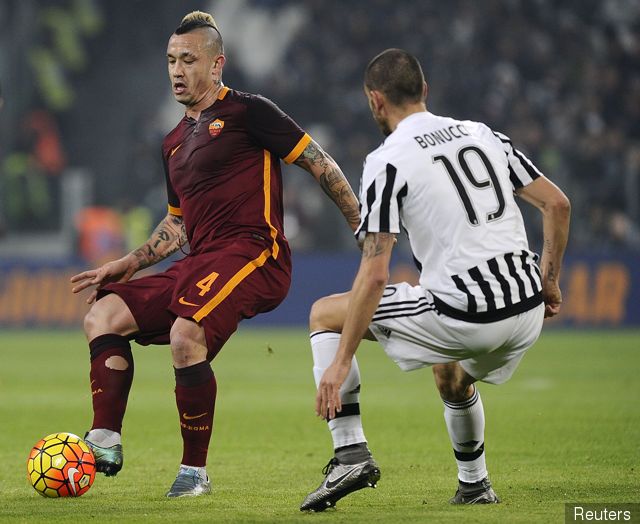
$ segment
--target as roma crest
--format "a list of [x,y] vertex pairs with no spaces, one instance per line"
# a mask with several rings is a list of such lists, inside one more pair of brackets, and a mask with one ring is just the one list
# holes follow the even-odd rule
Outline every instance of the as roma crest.
[[216,138],[221,133],[224,126],[224,121],[220,120],[221,119],[217,119],[215,120],[209,124],[209,128],[208,129],[209,133],[212,138]]

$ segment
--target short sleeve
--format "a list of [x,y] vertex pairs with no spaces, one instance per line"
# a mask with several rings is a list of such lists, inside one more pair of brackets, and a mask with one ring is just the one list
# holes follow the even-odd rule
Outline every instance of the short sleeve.
[[361,221],[355,235],[359,237],[369,232],[400,233],[401,220],[400,213],[404,199],[407,194],[408,186],[399,174],[397,169],[393,164],[376,161],[367,161],[364,168],[360,191],[360,201]]
[[256,95],[249,98],[247,114],[248,131],[263,147],[282,159],[287,163],[291,163],[296,160],[311,141],[311,137],[301,129],[295,121],[281,110],[276,104],[264,97]]
[[162,157],[165,176],[166,185],[167,189],[168,207],[168,212],[173,215],[182,216],[182,212],[180,206],[180,202],[171,182],[168,169],[167,160],[163,153]]
[[502,144],[503,149],[507,157],[510,179],[514,190],[526,186],[543,175],[528,158],[521,152],[517,149],[513,147],[511,140],[506,135],[497,132],[493,132],[495,136],[499,139]]

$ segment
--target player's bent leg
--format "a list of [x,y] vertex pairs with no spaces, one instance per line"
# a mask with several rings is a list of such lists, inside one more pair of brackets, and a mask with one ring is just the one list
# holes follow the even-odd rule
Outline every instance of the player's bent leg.
[[349,292],[327,296],[319,299],[312,305],[309,318],[310,332],[321,331],[331,331],[341,333],[348,306],[349,296]]
[[115,334],[123,336],[127,336],[138,331],[139,329],[133,316],[127,305],[121,297],[114,293],[110,293],[95,302],[85,316],[84,321],[84,329],[88,342],[101,335],[106,334]]
[[[335,505],[337,501],[352,492],[367,487],[374,487],[380,476],[380,470],[370,454],[362,427],[359,402],[360,376],[358,365],[354,356],[350,371],[341,387],[342,410],[328,424],[333,440],[334,456],[322,471],[325,477],[319,487],[308,495],[299,508],[303,511],[322,511]],[[348,306],[349,294],[334,295],[321,299],[314,304],[310,313],[311,342],[314,364],[313,373],[317,385],[336,355],[340,338],[340,334]]]
[[486,467],[484,449],[484,433],[485,421],[483,407],[479,392],[474,385],[476,379],[469,374],[457,362],[433,365],[434,378],[444,404],[444,417],[458,467],[458,488],[450,503],[455,504],[481,504],[498,503],[499,500],[491,486]]
[[109,476],[115,476],[123,466],[123,453],[121,441],[121,430],[134,371],[134,363],[128,336],[139,330],[128,307],[120,297],[114,294],[110,294],[95,302],[85,317],[84,323],[85,333],[89,342],[91,361],[90,376],[94,417],[91,428],[85,435],[85,441],[92,450],[95,458],[97,471]]
[[211,493],[211,484],[206,472],[206,462],[213,424],[217,385],[212,369],[207,359],[207,349],[204,328],[191,319],[177,318],[170,332],[171,347],[176,381],[175,393],[183,442],[183,453],[179,470],[176,478],[166,496],[172,498],[176,497],[197,496]]
[[181,318],[177,318],[172,326],[170,334],[171,348],[174,368],[183,368],[197,364],[207,359],[207,349],[204,328],[191,319]]
[[[330,295],[319,299],[313,304],[310,312],[309,325],[311,333],[319,331],[329,331],[341,333],[348,308],[350,295],[349,291],[344,293]],[[363,338],[374,341],[376,340],[373,334],[368,329]]]

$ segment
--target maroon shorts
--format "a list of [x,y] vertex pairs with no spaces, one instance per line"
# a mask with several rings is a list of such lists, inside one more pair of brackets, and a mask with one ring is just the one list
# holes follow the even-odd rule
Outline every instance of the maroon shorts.
[[291,270],[288,248],[280,248],[275,260],[272,255],[272,242],[250,236],[217,242],[215,251],[189,255],[174,264],[164,272],[121,283],[108,284],[99,294],[98,298],[113,292],[122,298],[130,310],[140,330],[133,338],[142,345],[155,344],[168,344],[170,329],[176,317],[191,318],[204,328],[208,351],[207,359],[212,360],[236,329],[241,320],[273,309],[281,303],[289,290]]

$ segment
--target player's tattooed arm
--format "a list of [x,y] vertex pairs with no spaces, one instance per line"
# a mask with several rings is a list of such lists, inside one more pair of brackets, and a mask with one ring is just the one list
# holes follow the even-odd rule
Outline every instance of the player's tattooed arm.
[[345,176],[333,158],[322,149],[316,142],[312,140],[294,163],[311,173],[319,183],[326,194],[333,200],[344,216],[353,231],[357,229],[360,221],[358,200]]
[[94,287],[86,300],[89,305],[96,300],[99,290],[107,284],[115,282],[126,282],[139,270],[147,267],[167,257],[179,249],[187,240],[185,227],[182,217],[167,214],[153,232],[145,244],[126,255],[116,260],[110,261],[97,268],[84,271],[71,277],[70,281],[74,284],[72,293],[79,293],[88,288]]
[[540,176],[527,186],[516,190],[516,194],[539,209],[542,214],[543,236],[543,249],[540,267],[542,278],[542,293],[545,304],[545,316],[553,316],[559,313],[562,302],[562,295],[559,285],[560,274],[563,256],[567,244],[569,231],[571,205],[569,200],[561,190],[544,176]]
[[372,258],[377,257],[391,250],[396,241],[396,236],[392,233],[368,233],[365,238],[362,250],[362,258]]
[[159,223],[145,244],[136,249],[131,253],[137,261],[138,265],[138,270],[148,267],[166,258],[175,252],[187,242],[186,231],[182,217],[170,214],[167,214],[165,218]]

